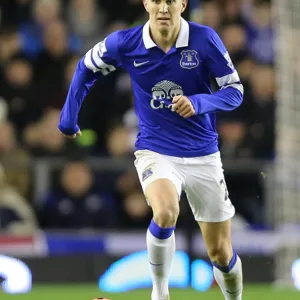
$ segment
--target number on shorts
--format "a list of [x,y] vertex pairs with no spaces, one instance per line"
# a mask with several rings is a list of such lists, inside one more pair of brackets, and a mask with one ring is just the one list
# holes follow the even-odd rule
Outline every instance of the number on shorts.
[[229,198],[229,194],[226,183],[224,179],[221,179],[220,181],[220,185],[224,187],[225,191],[225,196],[224,200],[227,201]]

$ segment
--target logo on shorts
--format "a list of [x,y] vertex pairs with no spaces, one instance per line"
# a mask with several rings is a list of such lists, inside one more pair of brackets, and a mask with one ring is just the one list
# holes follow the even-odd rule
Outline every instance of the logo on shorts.
[[142,174],[142,181],[144,181],[148,178],[153,174],[153,172],[151,168],[149,168],[145,170]]
[[198,52],[194,50],[185,50],[181,52],[182,58],[181,56],[180,65],[181,67],[187,69],[191,69],[195,68],[199,65]]

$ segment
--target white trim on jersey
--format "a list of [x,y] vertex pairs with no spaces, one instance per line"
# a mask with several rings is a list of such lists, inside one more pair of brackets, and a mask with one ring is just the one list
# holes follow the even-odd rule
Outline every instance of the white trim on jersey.
[[91,60],[91,53],[92,49],[88,51],[85,56],[84,62],[85,66],[94,72],[96,72],[100,70],[98,69],[94,66],[94,65]]
[[116,69],[113,65],[109,65],[104,62],[99,56],[98,53],[98,49],[95,49],[95,46],[92,50],[92,56],[97,66],[103,74],[104,75],[106,75],[116,70]]
[[98,72],[99,71],[105,76],[112,72],[116,70],[116,69],[113,65],[109,65],[104,62],[99,56],[98,52],[99,50],[102,55],[108,50],[106,50],[105,41],[101,42],[96,45],[86,53],[85,57],[84,62],[87,68],[88,68],[94,72]]
[[238,89],[243,95],[244,91],[244,88],[242,84],[238,83],[233,83],[235,84],[230,84],[226,86],[224,86],[220,89],[229,88],[227,87],[232,87]]
[[219,87],[223,87],[225,85],[235,83],[239,81],[240,81],[239,75],[238,75],[237,71],[236,71],[231,74],[221,77],[217,77],[216,80],[219,86]]
[[185,20],[182,17],[181,20],[181,25],[178,37],[176,43],[176,48],[180,48],[187,47],[189,44],[189,23]]
[[[176,43],[176,48],[180,48],[187,47],[189,44],[189,24],[185,19],[181,18],[181,24],[179,34]],[[150,35],[150,21],[149,21],[144,25],[143,30],[143,41],[146,49],[149,49],[157,46],[152,39]]]

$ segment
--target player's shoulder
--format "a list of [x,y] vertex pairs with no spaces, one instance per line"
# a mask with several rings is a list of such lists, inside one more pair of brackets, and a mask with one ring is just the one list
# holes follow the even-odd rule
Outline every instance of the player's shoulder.
[[130,51],[132,49],[136,48],[137,44],[138,46],[142,38],[143,26],[145,25],[139,25],[129,28],[130,29],[121,30],[118,32],[119,38],[119,46],[120,50],[126,51]]
[[215,30],[212,28],[208,26],[201,24],[189,21],[190,31],[191,36],[195,36],[206,39],[210,39],[211,38],[217,34]]

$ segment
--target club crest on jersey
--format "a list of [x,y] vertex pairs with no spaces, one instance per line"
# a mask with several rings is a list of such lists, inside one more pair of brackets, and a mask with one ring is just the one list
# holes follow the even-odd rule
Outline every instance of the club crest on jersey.
[[142,181],[144,181],[153,174],[153,172],[151,168],[147,168],[147,169],[143,171],[142,176]]
[[181,56],[180,65],[181,67],[187,69],[191,69],[195,68],[199,65],[198,52],[194,50],[185,50],[181,52],[182,58]]

